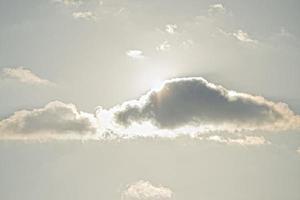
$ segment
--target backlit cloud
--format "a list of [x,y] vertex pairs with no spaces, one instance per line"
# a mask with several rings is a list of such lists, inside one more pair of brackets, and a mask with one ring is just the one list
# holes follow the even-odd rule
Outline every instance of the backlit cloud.
[[258,130],[291,129],[299,126],[300,122],[299,116],[295,115],[285,103],[277,103],[267,100],[260,96],[254,96],[249,94],[232,91],[220,86],[209,82],[202,78],[196,77],[190,78],[179,78],[166,81],[162,86],[160,90],[152,90],[137,100],[129,101],[113,108],[114,116],[117,123],[126,126],[130,126],[131,124],[149,122],[161,129],[174,129],[187,126],[198,127],[207,127],[218,130],[238,130],[242,129],[253,130]]
[[[293,112],[286,104],[282,103],[273,102],[262,97],[229,90],[221,86],[211,83],[200,77],[191,77],[189,78],[177,78],[166,81],[159,87],[151,90],[147,93],[136,100],[132,100],[113,107],[110,109],[97,108],[96,115],[78,111],[74,104],[67,104],[57,101],[51,102],[44,107],[39,109],[17,111],[12,115],[0,121],[0,138],[55,138],[64,138],[79,139],[84,138],[103,139],[145,137],[165,137],[170,138],[180,136],[187,136],[197,138],[201,138],[206,141],[212,141],[227,144],[236,144],[248,146],[267,144],[270,143],[258,135],[250,135],[247,133],[256,133],[262,130],[267,131],[281,131],[299,129],[300,125],[300,117]],[[225,135],[225,132],[238,135]],[[210,136],[203,136],[204,133]]]

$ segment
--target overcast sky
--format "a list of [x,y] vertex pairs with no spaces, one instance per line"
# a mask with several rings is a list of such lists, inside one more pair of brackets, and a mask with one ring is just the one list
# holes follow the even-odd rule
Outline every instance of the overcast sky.
[[197,199],[214,200],[266,200],[300,200],[300,77],[300,2],[296,0],[259,0],[243,1],[223,0],[217,1],[199,0],[0,0],[0,199],[11,200],[53,199],[154,200],[162,199],[189,200]]

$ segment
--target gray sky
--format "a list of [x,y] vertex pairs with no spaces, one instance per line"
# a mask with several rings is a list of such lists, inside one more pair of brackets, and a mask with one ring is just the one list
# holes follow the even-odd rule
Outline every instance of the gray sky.
[[[296,0],[254,0],[250,1],[168,0],[40,0],[0,0],[0,178],[0,199],[10,200],[21,199],[122,199],[183,199],[188,200],[197,199],[214,200],[219,199],[260,200],[299,199],[300,175],[300,95],[299,91],[300,57],[300,2]],[[140,139],[131,138],[144,136],[157,137]]]

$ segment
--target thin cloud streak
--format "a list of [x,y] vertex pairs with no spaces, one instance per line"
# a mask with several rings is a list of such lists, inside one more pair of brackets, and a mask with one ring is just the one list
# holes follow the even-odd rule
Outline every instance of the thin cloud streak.
[[46,79],[41,78],[30,70],[26,68],[21,66],[21,67],[4,68],[2,71],[3,78],[12,79],[19,81],[19,82],[34,85],[49,85],[47,86],[55,85],[55,84]]

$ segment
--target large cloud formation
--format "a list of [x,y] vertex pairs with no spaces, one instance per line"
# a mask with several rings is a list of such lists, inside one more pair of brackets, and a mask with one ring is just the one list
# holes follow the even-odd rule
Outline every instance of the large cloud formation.
[[73,104],[65,104],[61,102],[57,101],[53,101],[48,104],[43,108],[35,109],[31,111],[25,110],[17,111],[11,116],[1,121],[0,122],[0,133],[1,137],[11,137],[15,138],[33,136],[43,136],[44,138],[47,136],[55,135],[55,139],[57,136],[74,135],[84,135],[91,134],[95,133],[97,128],[96,121],[93,115],[83,112],[79,112]]
[[[74,104],[67,104],[57,101],[51,102],[42,108],[31,110],[24,110],[18,111],[7,118],[0,121],[0,138],[43,139],[90,139],[113,138],[150,137],[175,137],[181,135],[185,135],[193,137],[199,136],[200,133],[205,133],[246,132],[251,131],[256,132],[261,130],[280,131],[296,129],[300,128],[300,117],[291,111],[286,104],[269,101],[262,97],[228,90],[222,86],[213,84],[200,77],[193,77],[189,78],[179,78],[165,81],[161,88],[151,90],[140,98],[136,100],[125,102],[108,110],[98,108],[96,115],[78,111]],[[260,138],[247,137],[239,140],[219,138],[208,138],[208,140],[212,140],[224,143],[262,144],[267,143]]]
[[250,130],[263,129],[289,129],[299,127],[300,122],[299,117],[292,112],[285,103],[277,103],[267,100],[260,96],[255,96],[248,94],[228,90],[222,86],[211,83],[200,77],[191,77],[189,78],[179,78],[166,81],[159,90],[152,90],[137,100],[129,101],[112,109],[114,113],[114,117],[117,123],[126,126],[128,126],[134,123],[150,122],[157,127],[161,129],[174,129],[186,126],[191,126],[198,127],[206,125],[210,125],[215,128],[222,127],[225,129],[246,129]]

